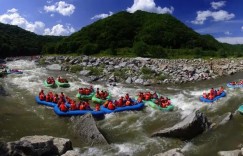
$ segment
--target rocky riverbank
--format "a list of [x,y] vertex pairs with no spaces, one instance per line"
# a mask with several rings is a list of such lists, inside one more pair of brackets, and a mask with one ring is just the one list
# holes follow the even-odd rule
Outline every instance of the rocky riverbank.
[[113,84],[119,82],[131,84],[132,83],[145,85],[156,84],[163,84],[174,83],[178,84],[182,83],[199,81],[204,80],[214,79],[220,76],[231,75],[235,73],[243,70],[243,61],[240,59],[211,59],[207,60],[201,59],[175,59],[171,60],[167,59],[136,58],[121,58],[117,57],[113,58],[109,57],[101,57],[79,56],[76,57],[72,56],[47,56],[40,58],[38,62],[43,65],[48,65],[47,67],[51,70],[61,70],[73,72],[78,73],[82,76],[88,77],[88,81],[107,81]]

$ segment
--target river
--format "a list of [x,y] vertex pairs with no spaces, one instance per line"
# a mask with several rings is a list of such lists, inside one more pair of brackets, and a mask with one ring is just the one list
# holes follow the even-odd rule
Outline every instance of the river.
[[[172,112],[163,112],[152,109],[148,107],[141,111],[135,112],[124,112],[106,115],[105,119],[97,121],[98,126],[111,144],[109,146],[95,147],[88,147],[80,143],[79,138],[74,132],[73,127],[75,124],[71,118],[67,117],[58,117],[51,109],[36,104],[34,98],[42,88],[45,92],[52,91],[59,94],[62,90],[67,95],[75,99],[78,87],[85,87],[91,85],[82,78],[75,74],[59,71],[49,71],[44,67],[37,66],[34,61],[19,60],[6,63],[10,68],[23,70],[25,74],[19,75],[12,74],[0,79],[0,82],[8,95],[0,95],[0,141],[14,141],[24,136],[33,135],[49,135],[57,137],[62,137],[71,139],[74,147],[78,147],[84,155],[124,155],[145,156],[157,154],[173,148],[181,147],[186,155],[216,155],[219,150],[231,150],[236,149],[238,145],[242,143],[243,127],[243,116],[237,113],[232,120],[226,124],[202,134],[189,141],[181,141],[177,139],[155,137],[151,139],[150,135],[157,130],[172,126],[180,121],[189,114],[195,110],[200,110],[206,114],[211,121],[219,121],[225,113],[230,112],[234,113],[243,101],[243,89],[229,89],[225,86],[227,82],[243,78],[243,73],[238,73],[232,76],[221,77],[217,79],[194,83],[178,85],[159,85],[147,87],[141,86],[117,84],[117,86],[108,86],[104,83],[97,83],[91,84],[96,87],[109,89],[114,99],[128,92],[132,96],[141,91],[153,91],[155,90],[163,95],[170,97],[177,109]],[[203,91],[208,91],[212,87],[217,88],[224,85],[228,96],[212,104],[206,104],[199,101],[199,97]],[[65,77],[70,81],[71,87],[67,88],[48,89],[43,86],[43,81],[49,76],[57,77],[58,75]]]

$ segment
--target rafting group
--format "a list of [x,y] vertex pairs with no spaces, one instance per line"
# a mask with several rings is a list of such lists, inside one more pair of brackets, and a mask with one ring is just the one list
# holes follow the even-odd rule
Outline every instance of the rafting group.
[[59,75],[56,81],[55,80],[53,77],[49,77],[44,81],[44,85],[47,87],[55,88],[56,86],[63,87],[69,87],[70,85],[67,79],[64,78],[60,76]]
[[[146,105],[146,101],[150,101],[159,107],[168,107],[168,105],[171,105],[170,100],[161,96],[159,99],[156,92],[153,94],[149,92],[144,93],[140,92],[136,100],[130,97],[128,93],[116,100],[111,100],[111,94],[104,90],[97,88],[95,93],[93,86],[88,87],[90,88],[79,88],[78,93],[76,97],[79,97],[80,101],[78,102],[65,95],[61,91],[60,95],[52,92],[44,93],[44,89],[39,92],[39,96],[36,96],[36,103],[43,105],[53,107],[56,114],[61,116],[82,115],[86,113],[90,113],[96,117],[102,115],[109,113],[127,111],[136,110],[140,110]],[[95,106],[92,110],[90,103],[87,101],[91,100]],[[93,94],[93,97],[89,96]],[[168,112],[173,109],[169,109]]]
[[94,92],[93,86],[90,86],[90,88],[80,88],[78,89],[78,93],[82,95],[89,95],[93,92]]
[[11,69],[4,64],[0,64],[0,77],[4,77],[5,75],[12,74],[23,74],[23,71],[21,71],[17,69]]
[[243,80],[239,80],[238,82],[234,81],[227,84],[228,87],[231,88],[239,88],[243,87]]

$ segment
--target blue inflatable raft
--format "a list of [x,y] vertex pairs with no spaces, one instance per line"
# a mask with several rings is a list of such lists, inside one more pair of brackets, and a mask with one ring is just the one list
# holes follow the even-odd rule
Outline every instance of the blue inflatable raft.
[[23,71],[15,70],[10,70],[12,69],[8,70],[7,69],[7,74],[23,74]]
[[215,98],[211,100],[207,99],[202,96],[200,96],[199,100],[200,98],[200,101],[208,103],[211,103],[221,98],[226,96],[226,92],[224,90],[220,95],[215,97]]
[[126,111],[133,111],[140,110],[144,108],[144,104],[142,101],[141,103],[137,103],[137,104],[131,106],[117,107],[113,110],[111,110],[107,108],[106,109],[103,105],[99,108],[101,108],[101,112],[102,111],[105,113],[112,113]]
[[101,111],[89,110],[69,110],[66,112],[61,111],[57,105],[54,107],[54,111],[57,115],[62,116],[78,116],[83,115],[89,113],[93,115],[95,117],[100,118],[104,116],[104,112],[100,110]]
[[227,87],[232,88],[242,88],[243,86],[243,85],[238,84],[234,85],[233,85],[229,83],[227,83]]
[[38,104],[47,106],[52,107],[56,106],[58,104],[51,102],[41,101],[37,95],[35,98],[35,99]]

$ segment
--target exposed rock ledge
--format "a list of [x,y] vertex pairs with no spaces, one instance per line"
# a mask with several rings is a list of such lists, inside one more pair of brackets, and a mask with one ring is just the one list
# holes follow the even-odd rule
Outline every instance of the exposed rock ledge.
[[195,111],[186,117],[184,120],[177,124],[172,127],[161,130],[152,134],[152,137],[156,136],[167,137],[173,137],[178,138],[182,140],[187,140],[191,139],[196,136],[202,133],[206,130],[209,129],[210,125],[206,116],[202,113],[198,111]]
[[70,140],[69,139],[52,137],[53,136],[45,136],[47,135],[40,136],[34,135],[36,136],[30,136],[22,137],[20,140],[11,142],[3,143],[2,141],[0,144],[0,155],[8,156],[9,155],[29,155],[34,156],[53,155],[61,155],[65,153],[69,150],[72,150],[72,144]]

